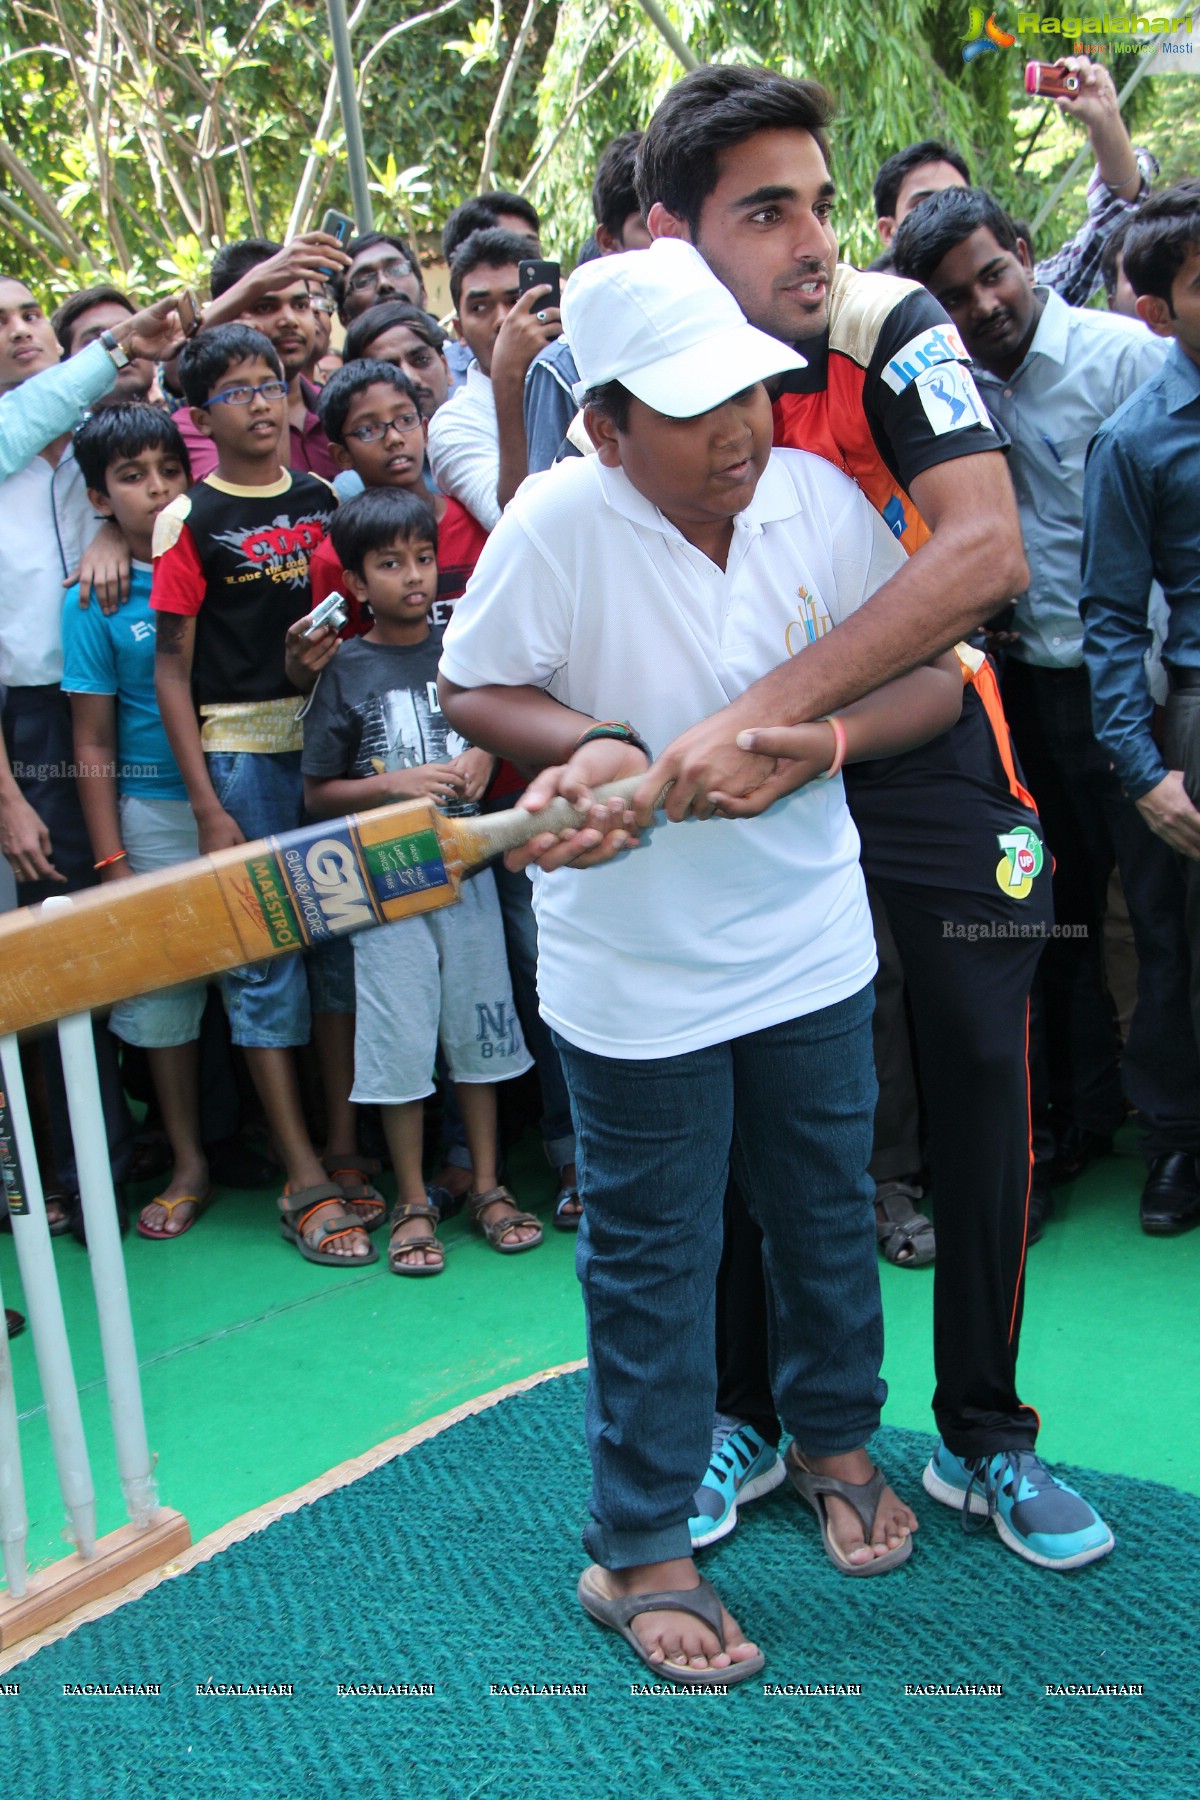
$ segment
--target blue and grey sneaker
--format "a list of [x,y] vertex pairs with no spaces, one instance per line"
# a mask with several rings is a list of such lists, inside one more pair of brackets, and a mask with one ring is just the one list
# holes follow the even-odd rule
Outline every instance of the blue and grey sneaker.
[[696,1513],[688,1520],[693,1551],[710,1545],[731,1534],[737,1523],[739,1506],[769,1493],[785,1480],[785,1468],[775,1449],[751,1426],[718,1413],[713,1433],[711,1461],[695,1499]]
[[954,1455],[941,1442],[923,1473],[923,1487],[933,1498],[962,1512],[964,1530],[984,1529],[968,1524],[972,1516],[992,1521],[1002,1541],[1019,1556],[1041,1567],[1057,1570],[1075,1569],[1106,1555],[1116,1542],[1110,1529],[1083,1497],[1052,1475],[1033,1450],[1003,1452],[966,1461]]

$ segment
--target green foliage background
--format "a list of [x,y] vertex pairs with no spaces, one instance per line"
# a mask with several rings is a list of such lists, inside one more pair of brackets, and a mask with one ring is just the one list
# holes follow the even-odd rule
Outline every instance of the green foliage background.
[[[253,232],[279,237],[313,224],[330,203],[351,210],[325,7],[319,0],[182,0],[155,7],[126,0],[10,0],[0,12],[0,221],[4,268],[52,296],[101,275],[150,294],[201,278],[216,242]],[[351,17],[377,223],[399,224],[435,246],[435,228],[457,202],[484,183],[526,190],[546,217],[545,245],[568,263],[591,227],[590,182],[597,155],[616,131],[644,123],[681,66],[636,0],[358,0]],[[919,136],[947,136],[965,150],[979,178],[1027,218],[1076,154],[1083,137],[1049,107],[1025,104],[1021,81],[1025,46],[966,65],[960,55],[970,8],[953,0],[685,0],[662,8],[700,60],[751,61],[823,79],[840,104],[833,146],[843,253],[864,264],[876,253],[870,186],[881,158]],[[1194,83],[1178,79],[1143,82],[1126,113],[1172,177],[1200,166]],[[1082,221],[1085,167],[1067,190],[1041,237],[1046,250]],[[996,5],[998,23],[1013,25],[1016,6]],[[1133,59],[1113,58],[1119,81]],[[1065,47],[1048,39],[1045,56]]]

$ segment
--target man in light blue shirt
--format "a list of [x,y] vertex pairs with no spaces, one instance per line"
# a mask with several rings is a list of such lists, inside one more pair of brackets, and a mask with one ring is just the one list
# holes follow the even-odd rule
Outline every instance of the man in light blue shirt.
[[[61,692],[63,584],[97,527],[68,437],[82,410],[110,390],[132,352],[156,356],[178,332],[171,301],[134,315],[64,364],[50,323],[26,285],[0,275],[0,680],[5,690],[0,719],[0,851],[13,869],[19,904],[30,904],[57,892],[72,892],[95,884],[92,855],[71,771],[73,758],[69,707]],[[124,1172],[131,1129],[107,1032],[96,1038],[111,1152],[118,1177]],[[74,1192],[75,1173],[56,1048],[45,1038],[43,1048],[60,1184],[66,1193]],[[61,1203],[53,1212],[52,1229],[68,1222]]]
[[[1035,1198],[1045,1212],[1050,1178],[1072,1178],[1095,1155],[1106,1153],[1122,1116],[1122,1090],[1138,1112],[1151,1187],[1162,1164],[1200,1144],[1200,1075],[1187,1006],[1179,868],[1125,793],[1093,728],[1080,609],[1084,458],[1093,435],[1134,392],[1161,370],[1167,348],[1136,320],[1069,307],[1054,293],[1035,286],[1029,249],[999,205],[983,190],[955,187],[934,196],[905,220],[895,238],[896,272],[922,281],[949,312],[976,364],[980,392],[1011,440],[1010,464],[1032,579],[1017,599],[1003,693],[1013,737],[1055,857],[1054,896],[1059,935],[1046,947],[1040,970],[1047,1066],[1035,1143]],[[1105,895],[1114,863],[1120,868],[1139,956],[1139,992],[1123,1058],[1102,958]]]

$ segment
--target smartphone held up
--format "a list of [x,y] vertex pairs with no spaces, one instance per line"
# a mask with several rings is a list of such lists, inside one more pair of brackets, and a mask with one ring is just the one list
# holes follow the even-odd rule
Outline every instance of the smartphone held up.
[[532,259],[522,259],[518,264],[518,289],[522,295],[534,288],[548,285],[552,291],[540,301],[541,306],[558,308],[561,304],[561,265],[555,261]]

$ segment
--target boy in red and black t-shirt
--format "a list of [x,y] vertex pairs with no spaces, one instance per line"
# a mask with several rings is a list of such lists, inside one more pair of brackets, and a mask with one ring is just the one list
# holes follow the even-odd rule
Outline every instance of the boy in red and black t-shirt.
[[[233,324],[196,335],[180,358],[179,373],[196,428],[218,447],[217,469],[166,509],[155,524],[152,605],[157,614],[156,687],[160,712],[196,818],[202,854],[296,828],[302,823],[300,696],[284,670],[287,628],[310,609],[309,560],[324,536],[337,501],[323,479],[283,468],[278,453],[288,390],[270,340],[248,327]],[[283,1232],[309,1260],[341,1265],[376,1260],[377,1253],[313,1148],[302,1109],[293,1051],[309,1040],[311,1017],[305,965],[291,956],[234,970],[222,982],[233,1042],[242,1045],[288,1178],[280,1205]]]

